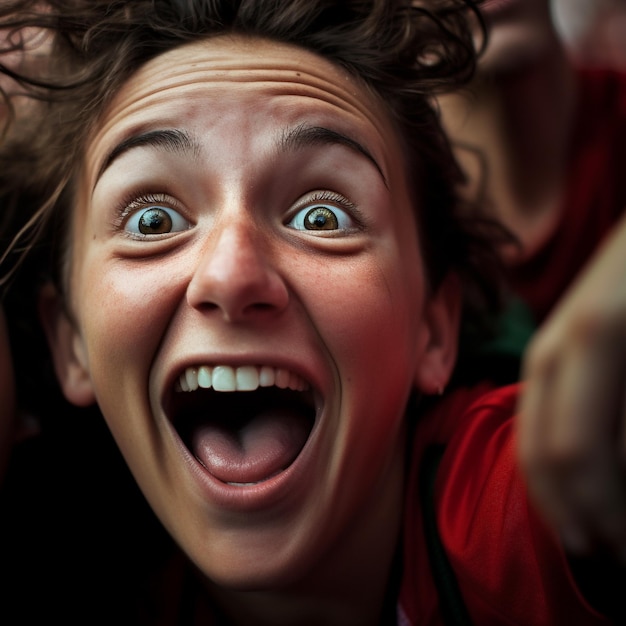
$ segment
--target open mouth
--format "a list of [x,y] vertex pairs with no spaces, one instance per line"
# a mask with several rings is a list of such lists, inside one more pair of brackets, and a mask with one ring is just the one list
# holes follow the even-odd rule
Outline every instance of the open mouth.
[[170,398],[168,413],[173,424],[185,445],[205,469],[218,480],[233,485],[251,485],[267,480],[280,473],[291,465],[305,446],[314,425],[316,412],[313,394],[309,384],[299,376],[282,368],[247,366],[235,368],[221,365],[187,368],[179,377]]

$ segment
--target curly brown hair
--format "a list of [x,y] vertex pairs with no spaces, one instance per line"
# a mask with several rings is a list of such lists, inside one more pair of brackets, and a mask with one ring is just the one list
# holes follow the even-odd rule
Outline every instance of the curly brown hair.
[[[50,269],[62,289],[62,268],[68,261],[67,222],[71,215],[74,180],[80,170],[86,139],[113,95],[144,63],[164,52],[190,42],[228,33],[241,34],[297,45],[314,52],[347,70],[384,103],[404,143],[415,194],[424,257],[433,289],[450,270],[460,274],[466,297],[461,342],[483,336],[486,320],[491,319],[500,302],[499,267],[493,236],[500,232],[461,203],[456,189],[463,180],[433,104],[435,95],[467,84],[475,71],[477,57],[468,12],[482,24],[477,0],[132,0],[6,0],[0,9],[0,31],[6,33],[4,50],[0,51],[0,70],[36,103],[25,115],[18,114],[15,96],[2,91],[9,115],[0,149],[0,201],[4,201],[6,250],[2,259],[6,278],[28,252],[30,259],[27,283],[34,284],[37,272]],[[1,63],[2,55],[14,51],[28,52],[28,39],[21,36],[28,29],[42,29],[53,41],[45,71],[32,72],[12,70]],[[41,258],[51,250],[52,260]]]

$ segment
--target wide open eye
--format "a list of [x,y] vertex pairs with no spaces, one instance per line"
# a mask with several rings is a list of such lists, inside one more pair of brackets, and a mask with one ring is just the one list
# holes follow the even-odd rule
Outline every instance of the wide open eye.
[[[340,195],[330,192],[320,192],[310,198],[306,198],[300,205],[300,209],[286,225],[297,230],[325,232],[348,231],[354,230],[357,226],[355,221],[347,211],[352,208],[352,204]],[[344,209],[337,205],[343,205]]]
[[331,209],[325,206],[316,206],[307,211],[304,215],[302,222],[305,229],[310,230],[336,230],[339,226],[339,220],[336,213]]
[[187,230],[189,227],[189,222],[177,212],[172,209],[163,207],[150,207],[142,211],[139,211],[130,217],[126,224],[125,228],[128,232],[139,235],[158,235]]

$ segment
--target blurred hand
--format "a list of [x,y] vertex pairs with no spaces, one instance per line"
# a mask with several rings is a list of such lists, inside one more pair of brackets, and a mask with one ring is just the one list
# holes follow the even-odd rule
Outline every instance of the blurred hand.
[[626,565],[626,217],[614,229],[611,235],[533,339],[526,354],[523,366],[524,389],[519,406],[519,450],[522,469],[526,476],[531,498],[560,535],[566,548],[574,555],[583,555],[599,549],[615,555]]

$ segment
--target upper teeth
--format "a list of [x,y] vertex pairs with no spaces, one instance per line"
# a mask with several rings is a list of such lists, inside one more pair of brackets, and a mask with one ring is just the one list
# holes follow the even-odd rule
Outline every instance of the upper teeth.
[[228,392],[233,391],[253,391],[260,387],[276,386],[280,388],[301,391],[308,389],[308,383],[295,373],[285,369],[268,366],[260,366],[248,365],[235,368],[227,365],[211,366],[204,365],[199,367],[188,367],[179,377],[175,387],[176,391],[194,391],[199,388],[212,388],[216,391]]

